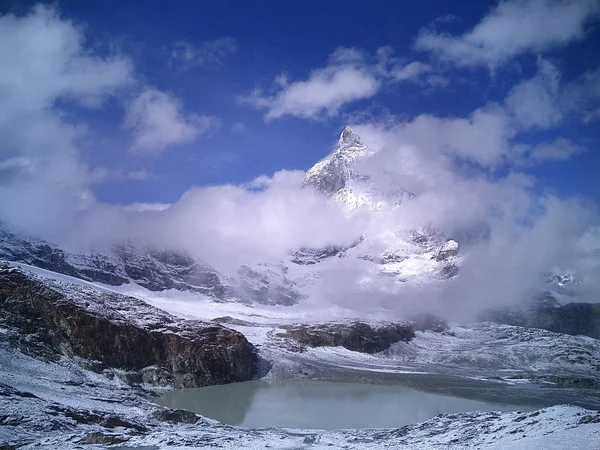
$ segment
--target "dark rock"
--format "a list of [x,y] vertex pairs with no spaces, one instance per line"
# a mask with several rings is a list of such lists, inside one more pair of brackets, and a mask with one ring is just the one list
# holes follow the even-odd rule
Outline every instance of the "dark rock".
[[95,252],[88,254],[80,254],[68,253],[53,245],[40,240],[23,238],[0,228],[0,257],[10,261],[21,262],[52,271],[90,281],[103,283],[116,286],[129,283],[131,279],[148,290],[158,291],[169,289],[178,289],[196,292],[216,298],[222,298],[227,291],[218,273],[210,267],[199,263],[183,252],[156,250],[152,249],[144,251],[131,245],[123,245],[115,247],[109,256]]
[[10,386],[0,383],[0,396],[15,396],[25,398],[38,398],[37,396],[32,393],[24,391],[19,391]]
[[443,266],[441,270],[441,274],[443,278],[445,278],[449,279],[454,277],[458,275],[460,269],[459,268],[456,264],[448,264],[444,266]]
[[600,414],[598,414],[594,416],[590,415],[586,415],[581,418],[578,422],[579,425],[585,424],[600,423]]
[[146,427],[124,419],[116,415],[105,415],[99,423],[102,426],[106,428],[115,428],[119,427],[131,429],[142,432],[148,431]]
[[269,304],[289,306],[298,302],[301,297],[299,293],[294,290],[294,285],[285,276],[285,272],[282,268],[281,272],[274,273],[271,271],[280,281],[275,283],[270,279],[268,272],[264,273],[253,269],[243,264],[238,271],[240,284],[231,290],[232,296],[243,298],[263,304]]
[[0,418],[0,426],[16,426],[20,425],[23,421],[24,417],[20,415],[1,415]]
[[161,409],[153,413],[153,417],[162,422],[179,423],[193,424],[197,422],[199,418],[196,414],[190,411],[179,409]]
[[430,313],[419,313],[411,318],[411,322],[414,330],[417,331],[427,331],[429,330],[440,333],[448,330],[449,328],[448,324],[446,321],[435,315]]
[[393,252],[386,252],[384,253],[383,253],[380,259],[378,259],[379,264],[398,263],[403,261],[407,259],[409,257],[407,256],[402,254],[398,254]]
[[530,314],[530,326],[557,332],[574,335],[581,334],[600,339],[600,304],[584,303],[570,303],[560,307],[550,308],[543,308]]
[[[80,288],[75,297],[71,297],[17,270],[0,270],[0,322],[3,326],[19,330],[17,345],[25,351],[36,353],[41,349],[50,350],[56,355],[75,356],[99,362],[108,367],[136,371],[155,366],[165,379],[165,373],[171,374],[175,386],[190,387],[250,380],[258,369],[258,360],[255,349],[242,334],[215,324],[177,319],[139,300],[115,294]],[[145,380],[153,380],[152,375]]]
[[538,301],[528,309],[487,311],[479,318],[495,322],[531,328],[540,328],[559,333],[574,335],[583,335],[600,339],[600,304],[590,303],[570,303],[560,306],[556,306],[552,299],[544,297],[544,301]]
[[349,323],[335,323],[312,325],[299,324],[285,327],[287,333],[282,337],[290,337],[299,343],[310,347],[341,346],[349,350],[370,354],[380,352],[387,349],[394,343],[401,341],[409,342],[414,336],[414,330],[410,324],[390,323],[371,325],[361,322],[353,322]]
[[79,443],[83,444],[102,445],[109,445],[120,444],[128,441],[130,439],[121,435],[110,434],[99,432],[94,432],[86,435]]
[[221,324],[228,324],[242,326],[254,326],[256,325],[251,322],[247,321],[231,317],[232,316],[224,316],[220,317],[217,317],[212,319],[212,321]]
[[0,443],[0,450],[15,450],[24,446],[28,444],[28,442],[24,442],[22,443],[15,444],[9,443]]
[[[127,244],[112,247],[104,250],[106,253],[93,252],[87,253],[70,253],[39,239],[21,237],[2,229],[0,223],[0,258],[10,261],[25,263],[55,272],[94,282],[99,282],[116,286],[133,282],[153,291],[173,289],[198,293],[217,300],[289,305],[297,303],[301,296],[295,289],[294,284],[283,275],[280,283],[269,282],[269,278],[263,273],[254,271],[245,266],[240,269],[239,280],[226,277],[208,265],[201,263],[182,251],[163,250]],[[280,268],[285,273],[285,267]]]
[[452,239],[448,239],[439,249],[435,259],[438,261],[444,261],[450,258],[455,257],[459,255],[459,245],[456,241]]
[[300,265],[313,265],[335,256],[339,256],[348,249],[336,246],[327,246],[321,249],[301,248],[291,253],[291,262]]
[[305,444],[311,445],[318,441],[318,436],[312,435],[308,436],[306,436],[303,441],[304,445]]

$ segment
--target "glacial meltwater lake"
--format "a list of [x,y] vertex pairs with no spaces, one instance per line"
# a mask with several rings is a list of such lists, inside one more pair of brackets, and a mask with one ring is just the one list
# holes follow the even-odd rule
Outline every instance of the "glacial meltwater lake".
[[515,405],[455,397],[420,391],[399,385],[314,381],[266,381],[260,380],[223,385],[176,390],[165,393],[156,401],[160,404],[172,408],[186,409],[227,424],[248,427],[280,427],[314,429],[371,428],[392,428],[427,420],[437,414],[476,411],[529,411],[537,408],[533,406]]

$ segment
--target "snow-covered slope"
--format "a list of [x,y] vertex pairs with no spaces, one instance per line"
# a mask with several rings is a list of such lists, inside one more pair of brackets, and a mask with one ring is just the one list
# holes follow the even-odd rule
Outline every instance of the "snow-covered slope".
[[305,186],[309,186],[342,206],[350,216],[360,210],[368,215],[371,225],[350,248],[303,249],[293,254],[292,262],[304,264],[318,264],[329,258],[333,259],[345,257],[363,260],[361,270],[374,284],[378,284],[377,276],[391,277],[397,282],[429,283],[453,277],[458,274],[460,264],[459,245],[455,240],[447,238],[441,231],[425,224],[415,229],[397,229],[383,225],[388,214],[402,207],[405,202],[411,200],[415,195],[397,184],[383,169],[374,170],[366,163],[375,153],[364,144],[361,139],[350,127],[346,127],[341,134],[337,148],[333,153],[312,167],[305,175]]
[[389,429],[338,430],[334,431],[281,429],[275,428],[251,429],[226,425],[180,410],[170,410],[151,403],[143,393],[126,385],[118,376],[109,377],[83,369],[71,360],[63,359],[54,363],[41,361],[0,346],[0,395],[1,401],[0,430],[0,444],[8,448],[37,449],[92,449],[101,448],[162,449],[185,448],[260,449],[379,449],[383,448],[406,449],[425,449],[472,448],[507,449],[593,449],[600,441],[600,416],[597,412],[574,406],[561,405],[530,412],[474,412],[438,415],[422,423]]
[[[28,356],[11,344],[10,329],[0,328],[0,444],[13,448],[96,448],[100,445],[120,444],[132,448],[203,448],[208,446],[222,448],[346,448],[351,449],[374,448],[545,448],[594,448],[600,436],[598,381],[600,348],[597,340],[517,327],[489,324],[453,327],[443,332],[418,332],[410,342],[398,342],[381,353],[365,354],[339,347],[299,348],[288,343],[282,323],[302,319],[301,315],[284,317],[288,311],[298,311],[296,307],[255,310],[254,315],[240,314],[229,318],[227,326],[239,330],[258,347],[260,355],[271,365],[269,378],[309,378],[397,383],[440,393],[498,401],[522,399],[524,404],[537,407],[559,405],[528,412],[473,412],[438,415],[424,422],[391,429],[337,430],[250,429],[225,425],[182,410],[169,410],[152,403],[148,392],[139,385],[128,385],[127,372],[111,367],[100,367],[101,373],[94,373],[84,367],[99,367],[90,361],[68,358],[50,359]],[[23,269],[27,277],[65,295],[65,301],[80,305],[89,304],[90,314],[124,316],[144,326],[169,316],[127,296],[106,296],[105,291],[120,290],[124,287],[102,286],[39,269]],[[200,305],[190,302],[184,310],[176,304],[165,303],[172,313],[191,318],[207,318],[209,313]],[[139,287],[139,291],[149,295],[161,294]],[[171,317],[172,325],[180,321]]]
[[239,269],[236,277],[225,276],[210,266],[181,251],[167,250],[138,245],[128,242],[121,245],[85,252],[70,252],[50,243],[30,237],[24,237],[0,228],[0,260],[23,263],[85,280],[115,286],[134,284],[153,291],[174,290],[193,293],[199,296],[219,301],[232,301],[249,304],[254,303],[291,305],[301,297],[301,293],[295,291],[293,282],[286,277],[285,267],[270,264],[242,265]]
[[377,179],[376,181],[371,174],[366,173],[358,167],[363,162],[376,153],[364,144],[361,139],[348,125],[341,134],[337,148],[331,155],[314,165],[307,173],[305,177],[305,184],[313,187],[316,191],[333,198],[339,203],[344,205],[352,211],[365,206],[375,211],[399,205],[404,201],[413,198],[414,194],[395,184],[391,178],[382,169],[376,173]]

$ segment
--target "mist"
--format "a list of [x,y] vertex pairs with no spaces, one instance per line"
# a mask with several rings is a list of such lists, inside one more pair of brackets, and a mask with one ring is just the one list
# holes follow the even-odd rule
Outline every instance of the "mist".
[[[69,250],[85,252],[130,242],[145,247],[180,250],[228,275],[234,275],[241,265],[251,261],[278,264],[299,248],[347,247],[363,236],[385,239],[386,234],[426,226],[435,227],[461,244],[461,263],[458,277],[427,285],[398,282],[377,274],[365,261],[343,261],[334,268],[326,268],[306,303],[315,308],[332,304],[363,312],[387,308],[400,317],[423,309],[454,317],[469,317],[484,309],[522,304],[545,290],[544,274],[552,270],[575,271],[582,282],[574,288],[577,301],[599,302],[600,237],[597,205],[583,198],[565,198],[546,191],[528,168],[586,151],[565,140],[545,142],[543,149],[527,144],[525,133],[548,122],[532,96],[547,83],[557,84],[556,77],[541,76],[552,69],[551,62],[540,61],[539,74],[512,89],[503,103],[486,103],[465,116],[441,117],[425,113],[408,119],[391,116],[354,121],[353,127],[376,155],[361,163],[360,170],[372,175],[374,184],[401,186],[417,196],[390,210],[375,212],[362,208],[352,213],[303,185],[304,172],[288,167],[245,183],[192,187],[171,204],[155,206],[111,204],[97,200],[94,189],[111,174],[107,168],[92,163],[86,155],[97,150],[91,141],[93,123],[66,113],[57,106],[70,101],[78,111],[96,111],[107,104],[119,107],[124,118],[133,103],[140,121],[147,115],[156,117],[157,104],[147,105],[151,110],[143,111],[137,99],[150,88],[131,60],[121,52],[91,57],[81,27],[61,17],[54,8],[38,6],[27,16],[0,16],[0,56],[5,62],[17,47],[23,49],[22,56],[0,66],[0,93],[10,93],[0,108],[0,138],[4,143],[0,157],[0,222],[8,229],[47,240]],[[155,92],[169,107],[160,113],[160,127],[151,127],[153,135],[159,134],[160,148],[151,148],[153,154],[204,133],[208,122],[187,111],[167,93]],[[26,61],[40,59],[47,72],[28,71]],[[141,146],[143,127],[137,127],[133,147],[139,154]],[[521,120],[524,108],[529,112],[527,121]],[[47,42],[43,49],[30,43]],[[331,143],[323,142],[324,156]],[[570,103],[564,113],[573,112]]]

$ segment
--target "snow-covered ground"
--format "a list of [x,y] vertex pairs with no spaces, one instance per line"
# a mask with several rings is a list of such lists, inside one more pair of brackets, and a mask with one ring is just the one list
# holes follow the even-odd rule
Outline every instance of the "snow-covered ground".
[[301,304],[290,306],[245,305],[231,302],[219,302],[199,294],[182,292],[177,290],[154,292],[132,283],[119,286],[112,286],[89,282],[24,264],[10,263],[30,273],[59,284],[66,290],[79,286],[85,289],[98,289],[126,295],[147,303],[180,318],[210,321],[216,319],[223,324],[240,332],[268,359],[280,365],[300,360],[307,364],[312,362],[323,365],[392,373],[415,372],[439,372],[513,383],[526,379],[541,379],[553,376],[577,376],[600,380],[600,341],[584,336],[572,336],[541,330],[491,323],[480,323],[468,325],[455,325],[445,332],[417,331],[414,340],[393,344],[388,350],[372,355],[350,351],[340,347],[307,349],[300,353],[288,350],[280,335],[286,331],[281,326],[300,323],[321,323],[329,321],[360,320],[375,323],[390,319],[386,310],[374,310],[368,315],[335,305],[311,305]]
[[423,423],[392,429],[373,429],[332,431],[272,429],[249,429],[224,425],[211,420],[198,417],[198,422],[191,424],[159,422],[154,413],[161,409],[115,377],[111,379],[82,369],[71,360],[63,359],[56,363],[43,362],[23,355],[19,352],[3,348],[0,352],[0,395],[2,399],[0,410],[0,444],[22,445],[21,449],[71,449],[100,448],[90,442],[119,443],[115,448],[146,449],[211,448],[234,449],[328,449],[335,448],[358,449],[488,448],[495,449],[563,449],[566,445],[573,449],[594,449],[600,441],[600,413],[573,406],[557,406],[526,413],[514,412],[479,412],[439,415]]
[[[118,371],[110,370],[100,375],[84,369],[73,360],[64,358],[56,363],[35,359],[7,347],[0,347],[0,443],[26,444],[24,448],[86,448],[95,439],[122,443],[130,448],[273,448],[277,449],[372,448],[493,448],[588,449],[600,446],[600,416],[598,412],[564,404],[526,413],[475,412],[437,416],[426,422],[397,429],[351,430],[324,432],[312,430],[250,429],[228,426],[203,418],[194,424],[160,422],[154,414],[161,409],[153,403],[146,392],[130,387],[120,379]],[[371,355],[350,351],[340,347],[307,348],[300,351],[290,343],[282,326],[295,323],[308,323],[358,318],[352,311],[335,306],[320,309],[297,306],[287,307],[267,306],[255,307],[219,302],[194,294],[187,295],[179,291],[153,292],[133,284],[116,287],[92,283],[21,264],[23,269],[75,295],[98,289],[132,296],[182,318],[209,320],[226,317],[225,325],[242,332],[257,348],[269,367],[268,378],[368,379],[372,381],[408,383],[415,387],[466,396],[509,397],[538,405],[568,403],[599,408],[600,354],[600,342],[587,337],[562,335],[545,331],[487,323],[452,327],[444,332],[417,332],[413,341],[393,344],[387,351]],[[372,323],[387,318],[382,310],[367,317]],[[576,386],[580,379],[586,379],[586,387]]]

